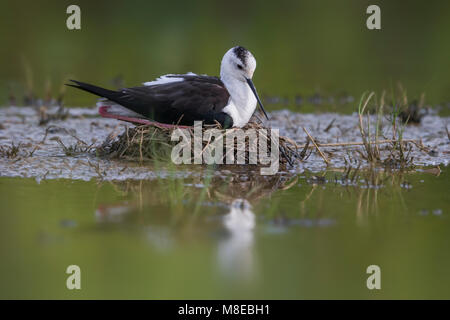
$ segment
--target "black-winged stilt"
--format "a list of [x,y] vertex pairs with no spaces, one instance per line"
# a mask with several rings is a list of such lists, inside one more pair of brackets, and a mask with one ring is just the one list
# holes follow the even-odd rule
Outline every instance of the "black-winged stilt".
[[258,101],[264,115],[268,118],[253,83],[252,79],[256,66],[256,60],[250,52],[241,46],[231,48],[225,54],[221,63],[220,78],[205,75],[187,74],[170,74],[162,76],[154,81],[144,83],[143,86],[127,88],[116,91],[106,89],[82,82],[71,80],[74,84],[66,84],[104,98],[99,101],[101,107],[99,111],[102,116],[140,123],[147,123],[144,117],[158,122],[167,126],[178,125],[190,126],[196,121],[202,121],[206,124],[213,124],[217,121],[224,127],[243,127],[249,120],[254,112]]

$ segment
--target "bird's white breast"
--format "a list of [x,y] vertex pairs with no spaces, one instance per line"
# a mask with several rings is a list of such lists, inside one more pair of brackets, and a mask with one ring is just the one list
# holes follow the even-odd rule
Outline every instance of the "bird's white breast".
[[230,98],[227,106],[222,111],[226,113],[232,117],[233,121],[233,126],[238,127],[242,127],[246,125],[250,119],[254,112],[256,107],[257,101],[253,93],[250,88],[246,83],[240,81],[235,83],[231,86],[226,86],[230,94]]

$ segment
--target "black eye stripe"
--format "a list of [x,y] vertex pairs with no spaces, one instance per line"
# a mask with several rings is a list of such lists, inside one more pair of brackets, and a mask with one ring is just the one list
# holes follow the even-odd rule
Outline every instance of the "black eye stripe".
[[248,55],[248,50],[240,46],[236,46],[238,47],[234,47],[234,53],[238,58],[241,61],[245,64],[246,59]]

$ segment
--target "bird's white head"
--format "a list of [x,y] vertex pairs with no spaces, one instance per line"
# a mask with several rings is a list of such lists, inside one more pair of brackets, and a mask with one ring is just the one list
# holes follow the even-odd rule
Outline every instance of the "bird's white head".
[[221,65],[221,72],[220,70],[221,77],[232,77],[240,81],[245,82],[249,79],[252,79],[254,72],[256,68],[256,61],[254,57],[251,52],[241,46],[237,46],[230,49],[226,52],[222,60]]
[[[222,60],[220,74],[222,80],[230,93],[232,99],[241,100],[240,103],[246,106],[246,102],[250,102],[246,93],[249,87],[260,106],[262,111],[268,120],[267,115],[262,104],[252,80],[254,72],[256,68],[256,60],[250,51],[240,46],[236,46],[228,50],[225,54]],[[252,98],[254,102],[251,113],[253,113],[255,107],[256,101]]]

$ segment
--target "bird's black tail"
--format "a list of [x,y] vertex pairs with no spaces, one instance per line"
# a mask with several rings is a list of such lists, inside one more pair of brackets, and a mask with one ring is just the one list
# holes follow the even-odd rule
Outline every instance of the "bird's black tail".
[[74,87],[96,95],[102,97],[106,98],[112,101],[116,101],[115,100],[118,96],[119,92],[103,88],[93,85],[74,80],[69,80],[75,84],[65,84],[68,86]]
[[70,80],[75,84],[65,84],[67,85],[93,94],[107,99],[146,117],[150,117],[149,108],[147,107],[148,103],[139,96],[131,96],[125,92],[121,91],[115,91],[103,88],[93,85],[74,80]]

